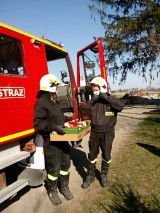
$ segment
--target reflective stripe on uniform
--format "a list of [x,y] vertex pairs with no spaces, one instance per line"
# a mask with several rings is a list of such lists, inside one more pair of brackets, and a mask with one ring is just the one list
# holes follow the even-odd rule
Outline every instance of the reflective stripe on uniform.
[[96,163],[97,159],[96,159],[92,161],[88,159],[92,165],[93,164]]
[[54,176],[53,176],[49,174],[47,175],[48,179],[53,181],[59,178]]
[[69,171],[62,171],[61,169],[60,174],[63,175],[68,175]]
[[114,112],[105,112],[105,116],[114,116]]
[[104,160],[103,158],[102,161],[107,162],[105,163],[110,164],[111,163],[111,159],[108,161]]

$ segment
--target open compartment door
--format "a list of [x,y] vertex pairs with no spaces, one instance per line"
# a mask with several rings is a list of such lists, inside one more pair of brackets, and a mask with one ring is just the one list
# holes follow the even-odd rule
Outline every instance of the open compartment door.
[[[88,101],[91,97],[92,93],[90,85],[90,82],[94,77],[99,76],[103,77],[107,82],[108,83],[108,78],[107,76],[105,60],[104,55],[104,51],[101,38],[99,38],[92,43],[81,50],[77,53],[77,85],[79,93],[79,101],[81,102]],[[109,91],[109,84],[108,84],[107,91],[108,93]]]

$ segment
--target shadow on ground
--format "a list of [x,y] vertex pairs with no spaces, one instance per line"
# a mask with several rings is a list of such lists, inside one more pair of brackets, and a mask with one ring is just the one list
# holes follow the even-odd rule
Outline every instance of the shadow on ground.
[[76,148],[72,148],[71,156],[74,167],[75,165],[76,170],[78,173],[82,178],[84,180],[86,176],[85,168],[87,168],[87,156],[85,152],[80,150],[78,147],[78,149]]
[[25,188],[21,190],[13,196],[2,203],[0,205],[0,213],[2,211],[10,205],[15,202],[19,201],[21,197],[25,194],[30,191],[30,187],[28,186],[25,187]]
[[108,205],[107,205],[104,203],[100,203],[101,207],[108,213],[159,213],[160,207],[160,202],[154,195],[151,197],[149,202],[146,201],[146,199],[138,194],[138,192],[134,191],[129,185],[125,186],[123,186],[118,180],[110,187],[109,191],[110,190],[112,198],[112,203]]
[[155,155],[159,157],[160,157],[160,149],[155,146],[147,144],[141,143],[137,143],[138,146],[142,147]]

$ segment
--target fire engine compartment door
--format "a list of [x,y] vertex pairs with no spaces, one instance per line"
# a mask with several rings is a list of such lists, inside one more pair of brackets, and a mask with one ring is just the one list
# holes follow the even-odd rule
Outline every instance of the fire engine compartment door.
[[84,48],[80,50],[77,54],[77,85],[79,92],[80,97],[80,101],[88,101],[91,97],[92,93],[90,85],[90,82],[94,77],[99,76],[103,77],[108,83],[106,72],[106,68],[104,56],[104,52],[102,43],[102,39],[98,39]]

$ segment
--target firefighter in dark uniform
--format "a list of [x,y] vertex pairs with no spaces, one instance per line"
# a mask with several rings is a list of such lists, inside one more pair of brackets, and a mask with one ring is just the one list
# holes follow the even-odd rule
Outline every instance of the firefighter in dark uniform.
[[99,153],[100,148],[102,153],[101,172],[101,183],[102,187],[106,187],[108,185],[107,180],[107,175],[109,167],[111,160],[111,153],[112,145],[115,135],[115,127],[117,120],[117,113],[123,110],[123,103],[118,99],[114,97],[107,93],[107,84],[105,80],[101,77],[96,77],[90,82],[93,94],[92,98],[86,103],[80,106],[81,115],[85,117],[86,115],[85,113],[90,111],[91,119],[91,131],[89,141],[88,167],[87,171],[87,175],[86,179],[82,185],[82,188],[88,188],[93,181],[94,183],[95,177],[95,172],[97,157]]
[[63,142],[50,141],[50,133],[54,131],[55,132],[60,135],[64,135],[65,134],[62,128],[64,125],[64,116],[57,101],[57,96],[56,92],[59,81],[55,76],[51,74],[47,74],[42,77],[40,81],[40,90],[37,94],[37,101],[35,105],[34,112],[34,127],[38,134],[42,135],[44,142],[44,146],[45,166],[47,174],[46,182],[46,186],[49,198],[54,205],[60,205],[61,201],[58,195],[58,191],[57,189],[59,185],[59,190],[64,196],[68,200],[72,200],[73,196],[70,191],[68,186],[69,184],[69,179],[70,157],[70,147],[68,142]]

